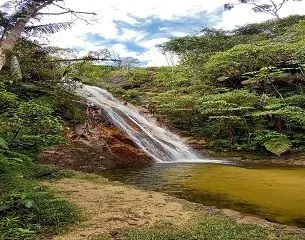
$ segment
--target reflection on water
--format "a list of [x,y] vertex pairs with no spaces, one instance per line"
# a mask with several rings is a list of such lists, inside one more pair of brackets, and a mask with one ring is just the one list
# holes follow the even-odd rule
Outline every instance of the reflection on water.
[[189,163],[165,164],[160,163],[147,168],[135,169],[125,169],[109,171],[103,174],[110,179],[115,180],[145,188],[168,193],[191,201],[214,206],[221,208],[228,208],[240,211],[246,213],[255,214],[273,221],[305,227],[305,168],[296,167],[238,166],[215,164],[193,164]]

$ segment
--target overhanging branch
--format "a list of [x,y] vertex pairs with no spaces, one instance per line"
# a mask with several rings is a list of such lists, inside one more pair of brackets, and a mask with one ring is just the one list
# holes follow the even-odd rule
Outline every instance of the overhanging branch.
[[39,15],[61,15],[70,13],[77,14],[84,14],[93,15],[97,15],[96,13],[92,12],[86,12],[78,11],[68,10],[64,12],[52,13],[39,13]]
[[119,59],[105,58],[99,58],[87,57],[83,57],[85,58],[80,58],[66,59],[62,59],[46,60],[34,60],[31,62],[41,62],[48,63],[65,62],[69,62],[86,61],[110,61],[115,62],[119,62],[123,61]]

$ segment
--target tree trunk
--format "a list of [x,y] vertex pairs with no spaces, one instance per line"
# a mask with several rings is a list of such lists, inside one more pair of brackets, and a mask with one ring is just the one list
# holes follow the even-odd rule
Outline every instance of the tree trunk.
[[1,71],[6,61],[8,52],[12,51],[17,42],[21,36],[22,32],[23,32],[26,25],[32,16],[29,13],[26,17],[19,20],[17,22],[13,28],[9,32],[6,38],[3,40],[2,41],[0,45],[0,71]]
[[19,19],[9,32],[6,35],[0,44],[0,71],[1,71],[7,59],[7,54],[11,51],[12,51],[17,42],[20,38],[23,32],[26,25],[32,17],[36,16],[40,10],[55,1],[56,0],[47,0],[44,4],[38,5],[35,3],[31,6],[29,6],[29,7],[25,13],[25,16]]
[[2,48],[0,46],[0,72],[3,67],[6,61],[6,56]]

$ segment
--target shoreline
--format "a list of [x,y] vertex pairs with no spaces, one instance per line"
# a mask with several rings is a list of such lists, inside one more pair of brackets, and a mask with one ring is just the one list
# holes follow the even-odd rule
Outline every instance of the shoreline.
[[[305,229],[292,226],[284,225],[268,221],[253,215],[243,214],[233,210],[227,209],[218,209],[214,207],[191,202],[186,200],[174,197],[164,193],[147,190],[143,190],[137,187],[110,180],[98,175],[76,172],[72,178],[67,178],[59,180],[44,181],[43,185],[55,190],[59,196],[70,201],[78,207],[81,213],[82,221],[76,226],[69,228],[67,232],[55,237],[54,240],[99,239],[124,239],[122,238],[112,238],[113,233],[120,235],[131,229],[148,229],[161,222],[165,222],[173,224],[173,226],[188,226],[189,221],[196,223],[198,218],[204,217],[211,220],[215,217],[224,220],[233,221],[234,224],[242,226],[246,228],[253,225],[257,227],[271,230],[279,234],[295,235],[298,237],[292,239],[305,239]],[[94,238],[91,236],[107,236],[111,238]]]
[[256,154],[249,152],[222,152],[209,149],[206,153],[207,158],[215,159],[220,160],[227,160],[236,163],[254,165],[270,166],[297,167],[305,167],[305,155],[301,154],[285,154],[282,156],[265,155],[261,154]]

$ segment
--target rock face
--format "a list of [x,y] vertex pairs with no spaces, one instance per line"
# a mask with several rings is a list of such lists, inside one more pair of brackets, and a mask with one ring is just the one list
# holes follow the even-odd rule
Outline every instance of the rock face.
[[116,75],[112,77],[111,77],[106,80],[108,84],[110,84],[112,86],[120,87],[126,90],[136,88],[134,87],[139,87],[138,85],[133,83],[129,81],[122,75]]
[[130,139],[121,131],[112,124],[107,117],[107,114],[100,109],[95,107],[89,106],[87,109],[87,122],[84,124],[76,126],[74,130],[67,135],[68,143],[67,145],[52,148],[45,151],[40,154],[40,158],[41,162],[56,165],[62,168],[66,168],[91,172],[99,172],[108,169],[116,168],[137,167],[150,164],[152,163],[152,159],[142,150],[137,147],[131,139]]

